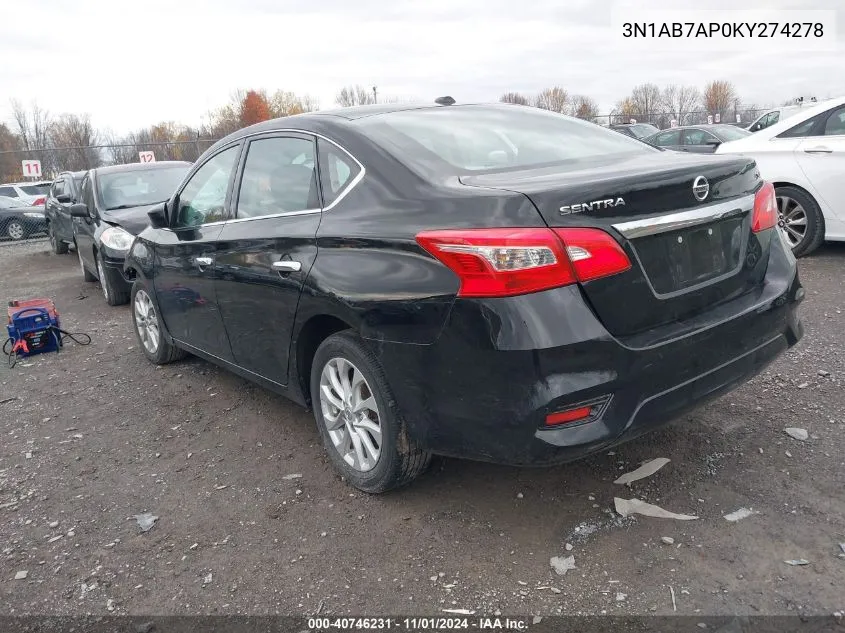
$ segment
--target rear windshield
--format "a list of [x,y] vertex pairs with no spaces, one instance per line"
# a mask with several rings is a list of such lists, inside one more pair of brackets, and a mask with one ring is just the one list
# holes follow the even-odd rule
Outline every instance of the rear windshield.
[[606,156],[622,156],[653,151],[659,151],[631,138],[591,123],[534,108],[510,106],[484,108],[464,107],[448,107],[401,111],[359,119],[357,123],[367,136],[405,163],[425,171],[446,172],[471,172],[519,168]]
[[720,126],[714,129],[718,135],[722,140],[729,141],[737,140],[751,135],[751,132],[734,126],[724,125],[725,126]]
[[23,185],[19,187],[22,191],[28,195],[44,195],[48,194],[51,186],[51,182],[46,184],[28,185]]
[[98,193],[106,210],[111,210],[150,205],[165,201],[173,194],[190,167],[186,165],[154,169],[148,169],[101,174],[98,179]]

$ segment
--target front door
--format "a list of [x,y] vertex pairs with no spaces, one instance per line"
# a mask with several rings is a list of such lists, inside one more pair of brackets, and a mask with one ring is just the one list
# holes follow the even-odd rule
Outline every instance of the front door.
[[236,217],[225,225],[219,239],[220,248],[217,257],[218,275],[215,281],[218,300],[236,363],[245,369],[282,385],[287,384],[291,334],[302,286],[317,255],[316,234],[321,216],[316,164],[316,145],[314,136],[294,133],[277,133],[251,139],[245,150],[234,208]]
[[170,334],[179,341],[206,353],[230,362],[233,358],[217,302],[214,283],[216,272],[217,241],[228,217],[231,186],[240,151],[240,144],[222,150],[211,157],[196,169],[170,204],[171,214],[170,228],[161,232],[157,239],[155,290],[162,318]]
[[811,136],[804,138],[795,150],[796,159],[807,178],[822,198],[842,222],[845,218],[845,105],[830,112],[824,120],[815,126]]

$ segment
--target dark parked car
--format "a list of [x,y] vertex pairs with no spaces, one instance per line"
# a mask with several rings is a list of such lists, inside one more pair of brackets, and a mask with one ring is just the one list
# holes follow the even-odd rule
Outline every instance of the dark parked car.
[[354,485],[370,493],[383,491],[411,480],[425,468],[432,453],[523,465],[546,465],[576,459],[637,436],[746,381],[803,336],[796,306],[803,296],[794,259],[778,228],[775,195],[748,158],[672,154],[589,123],[537,109],[508,105],[380,106],[304,114],[265,122],[231,134],[204,153],[172,198],[150,211],[151,225],[138,236],[126,260],[127,275],[133,275],[132,318],[144,354],[154,363],[167,363],[188,351],[311,407],[332,464]]
[[124,277],[124,261],[135,236],[149,224],[148,209],[171,196],[190,167],[190,163],[177,161],[162,162],[129,164],[92,169],[84,175],[80,187],[79,202],[72,205],[70,211],[74,221],[73,236],[83,276],[86,281],[99,281],[106,300],[111,306],[128,303],[131,281]]
[[35,234],[46,232],[46,224],[43,207],[29,205],[12,198],[0,196],[0,237],[6,237],[15,240],[20,240]]
[[48,233],[53,251],[57,254],[64,254],[68,252],[68,245],[73,243],[73,222],[70,212],[71,205],[78,201],[81,183],[86,171],[71,172],[61,172],[51,186],[45,204],[45,213],[48,225]]
[[634,138],[640,139],[644,139],[659,131],[660,129],[650,124],[637,123],[635,124],[628,124],[612,125],[609,127],[613,130]]
[[654,146],[672,150],[699,153],[714,153],[721,143],[740,139],[749,136],[751,132],[729,124],[711,124],[705,125],[676,127],[661,131],[643,140]]

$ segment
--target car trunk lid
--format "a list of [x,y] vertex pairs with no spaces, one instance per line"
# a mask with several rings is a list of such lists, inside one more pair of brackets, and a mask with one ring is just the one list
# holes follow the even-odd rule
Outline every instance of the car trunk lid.
[[754,193],[762,184],[754,161],[743,157],[691,156],[669,152],[656,152],[628,157],[605,157],[527,170],[488,173],[461,177],[463,185],[521,192],[533,202],[549,227],[589,227],[603,229],[618,239],[633,265],[628,271],[582,284],[584,293],[608,331],[617,336],[634,335],[686,317],[751,291],[763,284],[771,230],[765,238],[751,232]]

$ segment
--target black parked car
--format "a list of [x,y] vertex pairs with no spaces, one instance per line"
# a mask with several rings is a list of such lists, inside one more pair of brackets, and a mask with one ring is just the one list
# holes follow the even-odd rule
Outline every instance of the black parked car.
[[131,281],[125,278],[123,270],[124,260],[135,236],[149,224],[147,212],[152,206],[169,198],[189,169],[190,163],[178,161],[127,164],[93,169],[85,174],[80,185],[79,202],[71,206],[70,213],[74,220],[73,238],[85,281],[99,281],[108,305],[120,305],[128,302]]
[[15,240],[20,240],[46,231],[46,225],[43,206],[31,206],[12,198],[0,196],[0,237],[6,237]]
[[638,123],[633,124],[626,124],[612,125],[609,127],[613,130],[631,137],[639,139],[644,139],[652,135],[660,130],[655,126],[650,124]]
[[382,105],[300,115],[266,122],[235,132],[208,149],[170,200],[150,211],[151,227],[141,232],[126,260],[127,275],[133,275],[132,317],[143,352],[154,363],[167,363],[189,351],[311,407],[333,464],[354,486],[377,493],[411,480],[424,469],[432,453],[525,465],[553,464],[575,459],[644,433],[747,380],[803,336],[796,306],[803,296],[793,256],[777,227],[775,195],[749,158],[682,155],[665,152],[595,125],[537,109],[510,105],[416,106]]
[[671,150],[698,153],[714,153],[721,143],[740,139],[748,136],[752,133],[729,124],[709,124],[705,125],[676,127],[661,131],[643,140],[649,144]]
[[52,250],[57,254],[64,254],[68,252],[68,245],[73,243],[73,222],[70,212],[71,205],[77,201],[79,197],[81,182],[86,172],[82,171],[73,172],[67,171],[61,173],[51,185],[45,204],[45,213],[47,221],[47,228]]

